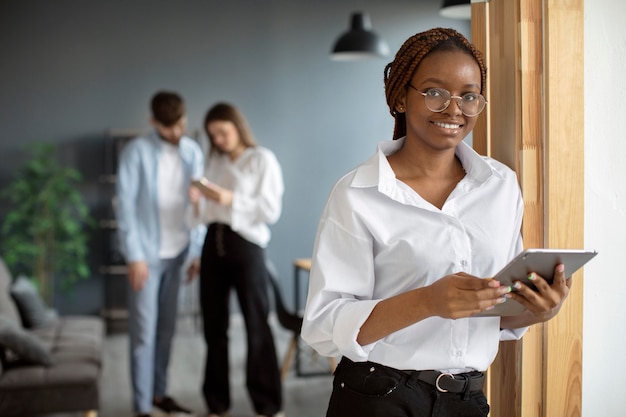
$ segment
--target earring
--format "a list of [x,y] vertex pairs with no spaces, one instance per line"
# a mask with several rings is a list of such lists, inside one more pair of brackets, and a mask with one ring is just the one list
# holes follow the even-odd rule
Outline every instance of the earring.
[[400,105],[397,107],[397,111],[400,112],[404,112],[404,106]]

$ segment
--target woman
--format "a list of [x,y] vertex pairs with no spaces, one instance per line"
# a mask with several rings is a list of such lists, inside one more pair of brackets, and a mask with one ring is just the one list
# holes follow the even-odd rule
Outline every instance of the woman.
[[[522,249],[521,228],[523,205],[515,173],[504,165],[474,152],[462,139],[470,133],[486,103],[482,95],[487,74],[480,52],[455,30],[438,28],[417,34],[407,40],[385,70],[385,90],[390,111],[395,120],[394,141],[382,142],[376,155],[338,181],[330,195],[320,221],[314,249],[309,291],[302,333],[303,338],[322,355],[343,355],[336,372],[327,416],[486,416],[490,410],[482,390],[483,374],[496,356],[499,340],[519,339],[529,325],[551,319],[558,311],[572,283],[565,279],[562,265],[556,266],[554,283],[550,286],[541,276],[533,276],[539,293],[516,281],[513,290],[490,278]],[[521,315],[508,317],[471,317],[513,298],[528,308]]]
[[264,250],[270,239],[269,224],[275,223],[280,218],[284,188],[281,168],[274,154],[269,150],[257,145],[241,112],[230,104],[220,103],[210,109],[205,117],[204,126],[211,145],[204,178],[191,193],[196,202],[202,194],[198,210],[208,227],[200,264],[200,293],[207,353],[203,392],[211,416],[225,415],[231,404],[229,381],[228,340],[229,312],[229,296],[231,288],[235,290],[246,326],[248,351],[246,374],[248,391],[256,413],[260,416],[274,416],[282,408],[282,389],[273,337],[267,321],[269,306]]

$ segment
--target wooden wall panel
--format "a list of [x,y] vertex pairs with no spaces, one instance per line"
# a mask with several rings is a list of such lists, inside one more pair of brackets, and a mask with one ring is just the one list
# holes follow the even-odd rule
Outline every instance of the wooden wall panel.
[[[487,137],[485,141],[487,148],[484,153],[505,163],[519,173],[519,159],[517,153],[520,141],[519,134],[521,123],[519,119],[520,107],[518,103],[520,94],[517,71],[518,66],[517,33],[509,29],[517,26],[517,18],[518,0],[492,0],[487,3],[472,3],[472,40],[479,48],[484,47],[487,59],[488,75],[488,105],[486,119],[488,126],[485,130]],[[491,417],[521,417],[521,363],[520,359],[521,345],[517,342],[505,342],[500,344],[498,356],[488,371],[487,395],[491,406]],[[476,137],[474,141],[476,148]]]
[[[481,153],[493,156],[517,171],[525,201],[523,232],[526,247],[582,247],[584,224],[583,212],[584,114],[583,95],[572,95],[573,90],[583,91],[583,0],[486,0],[487,3],[472,3],[472,40],[480,47],[485,47],[489,71],[489,105],[484,123],[475,134],[475,145]],[[491,417],[581,417],[582,394],[582,272],[573,277],[573,288],[558,317],[543,325],[532,326],[521,342],[503,342],[497,359],[489,370],[487,392],[492,408]]]
[[[543,166],[544,154],[544,119],[543,88],[543,39],[542,0],[525,0],[520,2],[519,13],[519,73],[520,85],[519,103],[521,107],[520,124],[521,146],[518,150],[520,159],[520,183],[524,198],[524,222],[522,230],[525,247],[544,247],[544,170]],[[545,385],[543,374],[543,323],[531,327],[520,343],[522,347],[520,352],[521,374],[521,416],[526,417],[543,417]]]
[[[486,67],[489,69],[491,66],[489,60],[490,56],[488,52],[489,48],[488,28],[489,28],[489,2],[482,2],[480,3],[475,3],[471,5],[471,21],[472,43],[482,52]],[[473,130],[472,141],[473,147],[479,154],[489,156],[490,148],[490,113],[488,110],[481,113]],[[485,88],[482,93],[487,101],[487,107],[491,106],[490,89],[490,77],[488,76]]]
[[516,86],[517,44],[517,31],[511,29],[517,27],[516,7],[520,0],[490,0],[489,5],[488,35],[489,43],[489,65],[488,72],[491,102],[489,106],[490,134],[490,152],[492,156],[517,171],[519,162],[517,156],[518,143],[517,124],[520,109],[517,103],[517,96],[520,88]]
[[[546,22],[544,40],[545,44],[546,148],[546,243],[548,247],[576,248],[584,246],[584,104],[583,100],[584,82],[584,9],[583,0],[545,0],[544,18]],[[581,272],[573,276],[573,286],[566,302],[556,318],[545,324],[545,341],[544,354],[546,391],[544,395],[545,416],[581,417],[582,389],[582,331],[583,309],[583,277]]]

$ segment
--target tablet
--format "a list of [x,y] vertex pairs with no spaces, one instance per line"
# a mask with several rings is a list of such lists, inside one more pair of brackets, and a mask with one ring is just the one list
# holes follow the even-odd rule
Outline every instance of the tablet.
[[[503,286],[511,286],[516,281],[521,281],[535,290],[533,283],[527,277],[530,272],[535,272],[551,283],[555,266],[560,263],[564,263],[566,277],[569,277],[590,260],[597,255],[597,251],[591,250],[559,249],[528,249],[522,252],[493,277],[500,282]],[[516,315],[524,311],[525,307],[510,298],[504,303],[497,305],[494,309],[480,313],[476,316],[501,316]]]
[[191,184],[196,187],[202,190],[207,191],[212,191],[211,187],[213,184],[204,177],[199,178],[201,179],[196,179],[191,181]]

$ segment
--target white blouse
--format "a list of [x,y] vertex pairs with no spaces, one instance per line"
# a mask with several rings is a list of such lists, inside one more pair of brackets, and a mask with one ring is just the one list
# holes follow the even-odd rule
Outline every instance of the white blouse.
[[225,206],[206,199],[201,199],[200,211],[202,215],[201,221],[205,223],[217,222],[227,224],[245,239],[262,247],[266,247],[269,242],[271,235],[268,225],[275,223],[281,215],[284,186],[281,167],[273,153],[269,150],[260,146],[248,147],[235,161],[231,161],[228,155],[214,152],[206,163],[205,176],[209,181],[234,192],[232,206]]
[[500,330],[500,317],[467,318],[454,320],[437,317],[430,317],[366,346],[360,346],[356,340],[360,328],[379,301],[415,288],[426,286],[446,275],[462,271],[481,277],[491,277],[522,249],[521,229],[523,202],[515,173],[503,164],[478,154],[465,143],[458,144],[456,152],[467,175],[459,182],[440,210],[396,178],[386,157],[397,151],[404,144],[404,139],[379,143],[378,153],[339,180],[331,192],[320,220],[313,253],[308,296],[302,331],[303,339],[322,355],[333,356],[343,355],[354,361],[372,361],[399,369],[412,370],[434,369],[455,373],[470,370],[485,370],[495,358],[499,340],[519,339],[526,329]]

